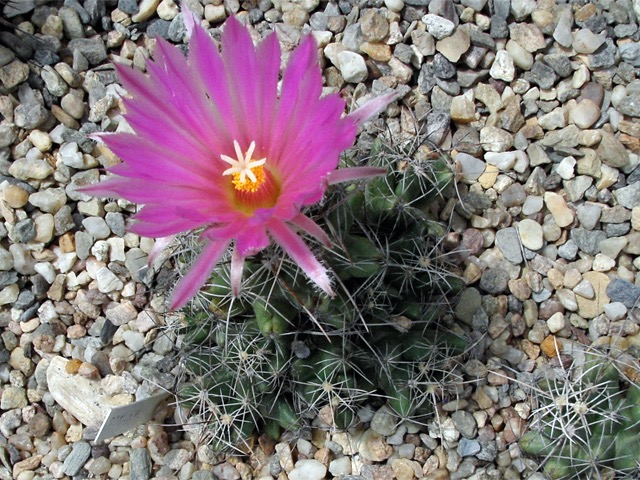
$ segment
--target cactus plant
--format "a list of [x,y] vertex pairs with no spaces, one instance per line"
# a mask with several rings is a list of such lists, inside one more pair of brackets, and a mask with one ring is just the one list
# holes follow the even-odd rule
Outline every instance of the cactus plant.
[[[241,295],[233,298],[230,287],[230,258],[221,261],[203,290],[184,311],[181,348],[189,380],[178,393],[183,405],[199,416],[217,447],[234,445],[257,429],[276,437],[283,430],[297,430],[321,411],[329,414],[322,417],[335,428],[346,428],[356,420],[356,410],[372,399],[387,403],[401,419],[417,419],[432,412],[430,401],[450,369],[447,362],[464,351],[466,342],[460,335],[439,330],[446,295],[454,295],[462,287],[438,244],[446,228],[435,221],[430,212],[433,202],[453,179],[448,156],[425,143],[412,141],[394,145],[376,140],[367,159],[369,165],[386,167],[389,173],[365,183],[331,188],[324,203],[310,212],[314,220],[331,233],[333,248],[316,247],[316,253],[334,273],[336,297],[330,298],[311,287],[297,266],[273,246],[246,260]],[[182,248],[175,262],[189,264],[193,249]]]
[[524,452],[542,459],[544,472],[552,479],[571,478],[633,478],[640,473],[640,453],[636,447],[640,433],[640,386],[620,372],[634,364],[593,349],[575,357],[579,359],[568,369],[561,368],[552,375],[543,377],[534,389],[536,408],[532,411],[530,430],[521,437],[519,443]]

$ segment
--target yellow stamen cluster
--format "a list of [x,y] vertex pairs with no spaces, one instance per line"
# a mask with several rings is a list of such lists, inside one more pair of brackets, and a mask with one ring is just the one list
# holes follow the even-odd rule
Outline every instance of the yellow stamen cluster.
[[251,172],[254,176],[255,180],[242,179],[242,173],[232,173],[232,183],[235,189],[239,191],[254,193],[260,188],[265,179],[265,174],[263,166],[253,167],[255,168]]
[[252,141],[245,155],[238,142],[234,140],[234,147],[237,159],[225,155],[221,155],[221,159],[232,166],[223,172],[223,176],[232,175],[232,183],[235,189],[239,191],[252,193],[257,191],[265,180],[265,174],[263,166],[266,162],[266,157],[259,160],[251,159],[255,149],[255,142]]

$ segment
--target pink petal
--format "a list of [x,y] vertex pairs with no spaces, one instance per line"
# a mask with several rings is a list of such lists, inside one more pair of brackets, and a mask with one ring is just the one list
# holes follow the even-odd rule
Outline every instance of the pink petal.
[[[231,147],[234,139],[240,141],[243,129],[235,115],[230,96],[231,85],[235,86],[238,79],[234,79],[234,83],[228,82],[222,58],[213,40],[203,28],[196,26],[192,34],[190,43],[189,62],[194,72],[198,72],[197,79],[205,90],[207,99],[204,101],[213,113],[216,120],[215,127],[209,126],[216,135]],[[251,79],[246,81],[251,83]]]
[[232,292],[233,297],[239,297],[241,292],[242,276],[245,256],[241,254],[236,246],[233,250],[231,259],[230,276],[230,281]]
[[288,222],[297,227],[313,237],[322,243],[329,248],[333,245],[329,237],[323,229],[315,222],[303,214],[300,213],[295,217]]
[[180,6],[182,14],[187,37],[191,37],[193,31],[198,23],[197,19],[194,12],[188,8],[187,2],[183,0],[180,2]]
[[177,284],[173,292],[170,309],[176,310],[184,306],[197,292],[207,280],[216,265],[228,247],[229,241],[207,243],[188,272]]
[[348,115],[346,118],[352,120],[358,125],[362,125],[364,122],[383,111],[388,105],[398,97],[397,92],[391,93],[379,96],[368,101],[367,103]]
[[177,177],[190,184],[196,182],[211,186],[211,177],[222,173],[209,158],[201,157],[186,156],[181,152],[168,149],[158,144],[149,142],[146,138],[126,133],[103,135],[101,139],[113,153],[122,159],[128,165],[136,169],[139,174],[144,173],[158,177],[163,175],[173,179]]
[[376,177],[385,174],[387,170],[383,168],[369,167],[363,166],[365,167],[355,167],[343,168],[331,171],[327,176],[326,179],[328,185],[333,185],[344,182]]
[[157,238],[148,256],[148,264],[153,265],[161,253],[171,244],[175,237],[176,236],[169,236],[165,237]]
[[330,286],[330,280],[326,270],[315,257],[310,249],[299,236],[292,232],[288,226],[281,222],[273,221],[268,224],[268,229],[271,236],[300,267],[310,279],[332,298],[335,295]]
[[270,243],[266,231],[264,223],[253,228],[245,227],[242,231],[236,232],[235,239],[235,245],[238,252],[242,257],[253,255],[264,249]]

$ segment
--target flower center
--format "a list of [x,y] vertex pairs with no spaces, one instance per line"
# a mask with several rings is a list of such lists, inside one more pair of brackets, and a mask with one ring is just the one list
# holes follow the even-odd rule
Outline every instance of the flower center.
[[230,186],[231,200],[236,208],[248,215],[252,215],[257,209],[265,209],[272,208],[277,202],[280,192],[280,184],[278,175],[273,171],[273,167],[266,168],[266,158],[256,160],[252,158],[256,147],[255,142],[251,142],[247,151],[243,152],[238,142],[234,140],[236,159],[222,154],[220,158],[231,166],[222,172],[222,176],[230,176]]
[[237,159],[225,155],[221,155],[222,160],[231,165],[231,167],[225,170],[222,174],[223,176],[232,175],[232,183],[235,189],[240,192],[255,193],[261,187],[264,182],[266,177],[263,166],[266,162],[266,157],[258,160],[253,160],[252,156],[255,149],[255,142],[252,141],[245,155],[238,142],[234,140],[234,147]]

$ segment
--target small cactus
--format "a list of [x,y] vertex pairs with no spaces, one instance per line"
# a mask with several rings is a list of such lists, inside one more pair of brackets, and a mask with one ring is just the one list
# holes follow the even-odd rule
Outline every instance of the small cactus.
[[[184,311],[185,323],[182,332],[183,363],[190,381],[178,392],[184,407],[198,415],[216,448],[235,444],[259,430],[277,438],[283,430],[299,430],[307,419],[329,411],[329,423],[335,428],[347,428],[357,420],[356,412],[368,401],[386,402],[401,419],[418,419],[432,412],[431,400],[450,370],[448,362],[465,350],[466,342],[460,336],[439,330],[446,295],[456,294],[463,286],[440,251],[439,240],[446,229],[429,214],[432,203],[454,178],[446,155],[420,142],[408,142],[392,147],[377,139],[368,158],[369,165],[386,167],[389,173],[365,183],[332,188],[324,203],[310,212],[316,222],[332,235],[333,248],[323,250],[318,245],[317,254],[334,271],[336,296],[332,299],[318,293],[294,264],[273,246],[246,260],[241,296],[235,299],[230,292],[230,260],[220,262],[204,289]],[[177,262],[189,264],[190,249],[183,248]]]
[[640,385],[624,377],[621,366],[627,367],[631,366],[622,356],[615,358],[592,349],[584,353],[584,358],[566,370],[562,369],[556,377],[543,378],[534,389],[536,406],[532,414],[531,429],[520,438],[519,445],[524,452],[542,459],[544,472],[552,479],[605,478],[633,478],[640,473],[640,453],[636,447],[640,434]]

